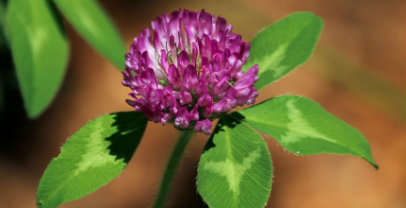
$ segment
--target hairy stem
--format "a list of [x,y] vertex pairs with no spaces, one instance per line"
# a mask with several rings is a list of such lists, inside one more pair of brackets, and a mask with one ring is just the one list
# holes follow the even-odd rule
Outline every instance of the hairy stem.
[[171,187],[171,183],[175,174],[180,161],[185,150],[190,140],[193,135],[193,130],[182,130],[178,140],[171,154],[168,162],[159,188],[159,192],[157,198],[153,207],[156,208],[161,208],[163,207],[166,200]]

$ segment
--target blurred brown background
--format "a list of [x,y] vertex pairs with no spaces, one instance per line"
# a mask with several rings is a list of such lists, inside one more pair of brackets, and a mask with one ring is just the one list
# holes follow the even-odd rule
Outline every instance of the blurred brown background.
[[[406,73],[405,50],[406,36],[405,1],[351,0],[332,1],[318,0],[305,1],[299,0],[276,1],[258,0],[221,0],[193,1],[189,0],[159,1],[105,0],[101,2],[117,25],[129,46],[134,37],[155,17],[179,8],[198,10],[205,8],[208,12],[225,17],[234,27],[234,31],[242,34],[246,41],[250,40],[258,30],[296,11],[312,11],[325,20],[325,27],[315,53],[308,62],[283,79],[263,90],[258,101],[281,94],[294,94],[306,96],[320,102],[326,109],[357,128],[368,138],[375,159],[380,166],[378,171],[361,159],[350,156],[322,155],[298,157],[286,151],[271,138],[265,138],[270,148],[274,165],[274,177],[273,188],[268,207],[277,208],[306,207],[317,208],[333,207],[378,208],[397,208],[406,207],[406,116]],[[35,192],[41,175],[49,161],[59,153],[59,148],[67,138],[89,120],[103,114],[115,111],[131,110],[124,102],[129,90],[120,85],[121,74],[109,63],[86,44],[68,24],[68,36],[71,42],[71,60],[64,84],[52,107],[36,121],[23,120],[12,128],[12,133],[2,132],[0,155],[0,207],[9,208],[35,207]],[[151,123],[147,128],[144,138],[126,170],[118,178],[89,196],[61,207],[112,208],[148,207],[154,199],[167,158],[177,137],[177,132],[169,125],[164,128],[160,125]],[[192,141],[182,162],[167,207],[204,207],[195,189],[196,167],[207,137],[199,135]]]

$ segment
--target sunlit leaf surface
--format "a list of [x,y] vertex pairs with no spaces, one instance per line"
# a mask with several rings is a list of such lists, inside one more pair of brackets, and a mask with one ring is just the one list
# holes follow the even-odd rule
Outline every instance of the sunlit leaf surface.
[[263,208],[266,204],[271,190],[272,176],[272,163],[266,144],[259,134],[249,127],[229,117],[224,117],[219,122],[201,158],[198,169],[198,191],[206,203],[212,208],[234,207],[257,208]]
[[52,160],[41,179],[37,192],[37,200],[38,206],[43,208],[50,207],[55,207],[65,202],[78,199],[96,190],[113,179],[121,173],[131,158],[141,139],[147,123],[146,119],[141,113],[133,112],[121,112],[106,115],[96,118],[85,125],[77,132],[64,144],[58,157]]

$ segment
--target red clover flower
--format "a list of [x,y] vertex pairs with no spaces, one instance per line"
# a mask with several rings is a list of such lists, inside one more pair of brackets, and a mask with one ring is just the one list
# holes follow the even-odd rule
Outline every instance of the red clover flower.
[[142,111],[149,120],[162,123],[173,122],[175,126],[182,129],[195,128],[195,131],[207,134],[211,133],[212,120],[236,107],[254,103],[258,93],[253,84],[258,80],[258,66],[254,65],[246,72],[242,73],[242,67],[247,61],[250,45],[242,40],[241,35],[232,32],[232,26],[227,24],[224,18],[209,14],[203,10],[198,13],[186,10],[173,11],[170,15],[165,14],[151,22],[152,33],[148,27],[141,32],[130,47],[130,51],[126,55],[125,70],[122,84],[132,89],[131,99],[125,101],[137,111]]

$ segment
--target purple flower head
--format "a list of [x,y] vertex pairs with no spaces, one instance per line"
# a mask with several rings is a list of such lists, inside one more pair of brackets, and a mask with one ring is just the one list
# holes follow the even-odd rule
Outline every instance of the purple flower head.
[[142,111],[149,120],[162,123],[173,122],[176,127],[184,129],[194,127],[196,131],[211,134],[211,121],[224,113],[229,111],[235,107],[254,103],[258,93],[253,84],[258,80],[258,66],[254,65],[246,73],[242,72],[241,68],[247,61],[250,45],[242,40],[240,35],[232,33],[232,26],[227,24],[224,18],[209,14],[203,10],[198,13],[186,10],[173,11],[170,15],[165,14],[151,22],[152,31],[148,28],[143,30],[130,47],[130,51],[126,55],[125,70],[122,84],[132,89],[131,99],[126,102],[137,111]]

